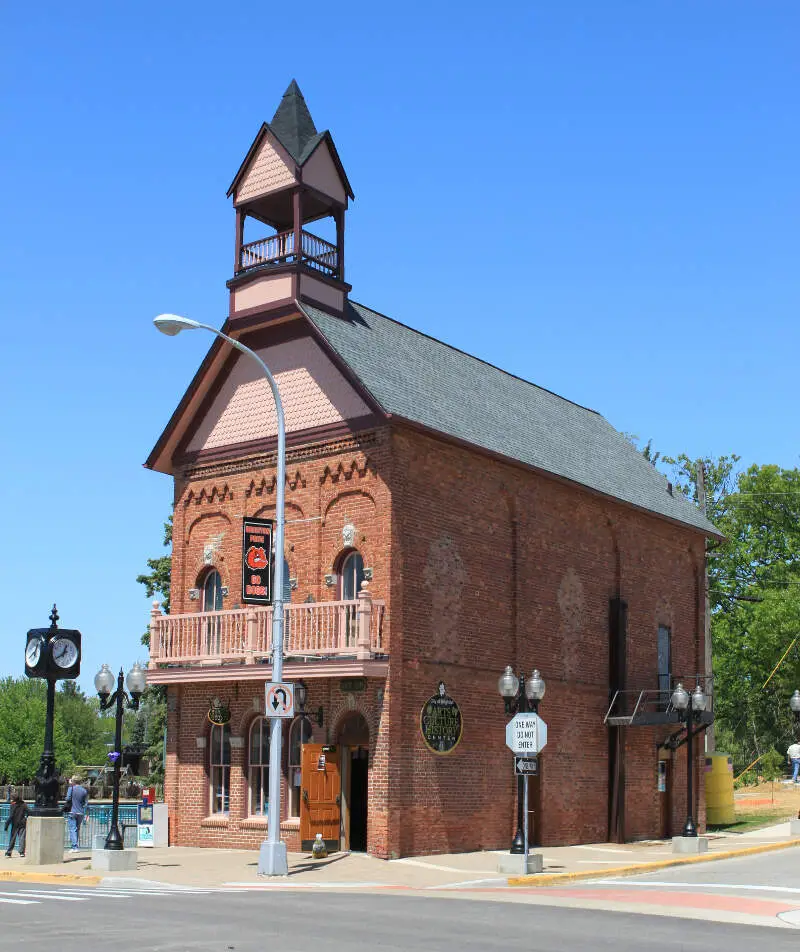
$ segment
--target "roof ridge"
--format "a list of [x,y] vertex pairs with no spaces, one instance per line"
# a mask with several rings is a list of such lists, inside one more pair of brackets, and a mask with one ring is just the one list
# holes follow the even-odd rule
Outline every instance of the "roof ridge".
[[525,378],[508,371],[449,343],[417,329],[381,312],[355,301],[350,298],[350,304],[360,307],[416,334],[440,344],[455,352],[474,360],[501,373],[506,376],[519,381],[581,409],[605,419],[599,411],[589,408]]

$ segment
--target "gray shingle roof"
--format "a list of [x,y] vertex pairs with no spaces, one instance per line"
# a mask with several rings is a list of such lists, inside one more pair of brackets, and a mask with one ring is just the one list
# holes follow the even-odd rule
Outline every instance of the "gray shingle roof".
[[320,138],[303,96],[294,78],[285,92],[269,126],[273,132],[296,161],[301,164],[301,156],[311,140]]
[[567,479],[630,504],[716,535],[716,530],[693,503],[676,490],[671,496],[666,479],[617,431],[598,413],[580,406],[358,304],[350,303],[345,320],[304,303],[304,312],[384,410],[479,447]]

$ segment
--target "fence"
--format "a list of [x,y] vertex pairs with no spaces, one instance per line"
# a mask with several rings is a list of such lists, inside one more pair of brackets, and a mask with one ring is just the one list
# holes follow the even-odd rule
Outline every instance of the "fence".
[[[101,834],[105,837],[110,829],[112,808],[111,804],[90,804],[79,834],[79,848],[88,850],[92,848],[94,835]],[[137,804],[119,804],[119,823],[124,836],[124,847],[129,848],[136,848],[137,842]],[[0,803],[0,833],[4,836],[3,843],[8,844],[8,833],[3,833],[3,828],[10,813],[10,802]],[[65,822],[64,842],[65,848],[69,848],[69,839]]]

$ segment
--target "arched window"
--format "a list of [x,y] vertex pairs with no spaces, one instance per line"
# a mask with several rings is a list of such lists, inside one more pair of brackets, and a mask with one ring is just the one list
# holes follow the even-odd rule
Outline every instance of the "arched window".
[[292,721],[289,733],[288,750],[289,816],[295,818],[300,816],[301,780],[302,782],[301,767],[302,745],[310,741],[312,734],[312,726],[306,715],[299,715]]
[[230,727],[226,725],[212,725],[210,737],[209,756],[211,814],[229,813],[230,787]]
[[203,588],[203,612],[221,611],[223,606],[222,585],[221,578],[219,572],[215,570],[211,570],[207,575],[204,581]]
[[345,558],[342,564],[341,573],[341,596],[342,600],[353,600],[357,598],[364,578],[364,568],[362,556],[358,551],[352,551]]
[[[222,610],[222,587],[220,573],[213,569],[206,575],[203,585],[203,597],[202,608],[203,612],[218,612]],[[213,656],[218,654],[220,650],[220,639],[221,629],[219,616],[203,619],[203,638],[205,651],[208,656]]]
[[249,815],[266,815],[268,811],[269,781],[269,721],[263,717],[255,719],[251,726],[249,740]]

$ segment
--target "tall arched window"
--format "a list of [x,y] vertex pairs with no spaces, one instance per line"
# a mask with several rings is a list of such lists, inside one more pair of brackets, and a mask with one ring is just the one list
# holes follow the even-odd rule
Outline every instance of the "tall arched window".
[[221,578],[219,572],[215,570],[211,570],[207,575],[204,581],[203,588],[203,612],[221,611],[223,606],[222,587]]
[[342,564],[341,575],[341,596],[342,600],[353,600],[357,598],[364,578],[364,569],[362,555],[357,551],[352,551],[345,558]]
[[300,816],[301,776],[301,763],[302,745],[310,741],[312,734],[312,726],[306,715],[299,715],[292,721],[289,733],[288,752],[289,816],[295,818]]
[[[207,575],[203,584],[203,612],[218,612],[222,610],[222,584],[219,572],[212,569]],[[203,625],[204,645],[206,654],[210,656],[218,655],[220,648],[220,637],[221,629],[219,617],[212,617],[204,620]]]
[[226,725],[212,725],[209,750],[211,814],[229,813],[230,787],[230,727]]
[[251,726],[249,740],[249,814],[254,815],[266,815],[268,811],[269,781],[269,721],[263,717],[255,719]]

